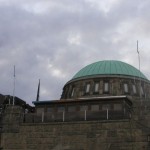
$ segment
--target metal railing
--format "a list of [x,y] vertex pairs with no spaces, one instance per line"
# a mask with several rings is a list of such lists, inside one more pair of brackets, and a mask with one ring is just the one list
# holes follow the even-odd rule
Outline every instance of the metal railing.
[[71,112],[62,112],[48,113],[44,113],[44,112],[40,114],[34,113],[28,113],[23,115],[23,122],[26,123],[40,123],[57,122],[61,122],[78,121],[86,121],[103,120],[114,120],[129,119],[131,116],[130,112],[118,111],[113,111],[106,109],[108,110],[100,111],[87,111]]

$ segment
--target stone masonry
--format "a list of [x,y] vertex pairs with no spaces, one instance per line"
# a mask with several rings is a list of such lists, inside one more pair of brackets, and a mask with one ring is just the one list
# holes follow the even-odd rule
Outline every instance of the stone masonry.
[[[112,120],[110,121],[93,121],[63,122],[41,123],[23,123],[22,118],[23,120],[23,113],[22,109],[18,106],[8,106],[5,111],[3,117],[1,133],[1,149],[6,150],[146,150],[150,149],[148,139],[149,133],[150,135],[150,130],[148,126],[150,126],[150,124],[148,121],[145,127],[141,122],[142,118],[144,123],[144,118],[135,117],[137,112],[135,112],[135,116],[130,118],[132,119],[115,121]],[[150,117],[147,114],[146,117]]]

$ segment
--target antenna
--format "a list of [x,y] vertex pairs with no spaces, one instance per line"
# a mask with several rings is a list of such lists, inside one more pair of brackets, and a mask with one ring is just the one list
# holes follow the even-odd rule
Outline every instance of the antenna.
[[137,42],[137,51],[138,55],[139,67],[139,72],[140,70],[140,55],[138,47],[138,39]]
[[15,103],[15,82],[16,78],[15,71],[15,64],[14,66],[14,79],[13,92],[13,107]]
[[137,42],[137,50],[138,56],[139,68],[139,75],[140,83],[139,87],[140,93],[140,99],[141,97],[141,70],[140,72],[141,68],[140,59],[140,55],[138,47],[138,39]]

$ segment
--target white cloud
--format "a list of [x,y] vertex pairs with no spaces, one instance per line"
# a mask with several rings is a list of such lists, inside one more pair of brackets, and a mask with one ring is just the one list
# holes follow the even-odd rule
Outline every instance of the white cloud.
[[41,89],[43,88],[41,95],[41,99],[59,99],[64,85],[67,81],[71,79],[74,74],[83,67],[92,62],[107,59],[115,59],[124,61],[138,68],[136,49],[136,41],[139,40],[139,45],[142,65],[141,69],[146,75],[150,77],[149,64],[149,43],[150,39],[149,24],[149,17],[150,12],[149,7],[150,2],[148,1],[125,0],[127,1],[117,0],[69,0],[47,0],[43,1],[35,0],[0,0],[0,18],[1,22],[0,27],[0,69],[1,73],[0,86],[0,93],[5,94],[12,94],[12,83],[13,65],[16,65],[17,82],[16,86],[16,95],[30,103],[35,100],[38,82],[39,77],[41,80]]
[[100,1],[94,0],[87,0],[90,4],[92,7],[96,7],[97,8],[101,11],[105,13],[107,13],[114,7],[122,1],[120,0],[104,0]]
[[68,42],[71,44],[80,45],[81,41],[81,35],[78,33],[71,33],[68,38]]

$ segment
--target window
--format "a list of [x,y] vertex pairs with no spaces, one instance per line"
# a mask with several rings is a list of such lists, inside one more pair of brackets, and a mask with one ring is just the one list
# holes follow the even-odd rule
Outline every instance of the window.
[[137,87],[133,84],[132,86],[133,90],[133,94],[136,94],[137,93],[136,88]]
[[99,109],[99,105],[94,104],[96,105],[91,105],[91,111],[98,111]]
[[144,94],[143,87],[141,85],[141,89],[140,92],[142,93],[140,93],[142,97]]
[[87,105],[83,105],[81,106],[80,107],[80,111],[83,111],[88,110],[88,106]]
[[95,82],[94,87],[94,93],[98,93],[99,89],[99,83],[97,82]]
[[53,112],[54,110],[54,108],[50,107],[48,109],[47,107],[47,112]]
[[124,92],[126,93],[130,92],[128,90],[128,84],[126,83],[124,83]]
[[73,86],[71,93],[71,97],[75,96],[74,95],[75,89]]
[[88,83],[86,84],[85,93],[89,93],[90,91],[90,83]]
[[75,112],[76,111],[76,107],[74,106],[68,106],[68,112]]
[[109,91],[109,83],[108,82],[104,82],[104,93],[108,93]]
[[37,114],[42,114],[44,112],[44,108],[37,108]]
[[102,106],[102,110],[105,110],[109,109],[110,111],[110,105],[108,104],[103,104]]
[[64,112],[65,110],[64,106],[60,106],[59,108],[58,106],[57,112]]
[[114,104],[114,109],[115,111],[119,111],[122,110],[122,105],[120,104]]

